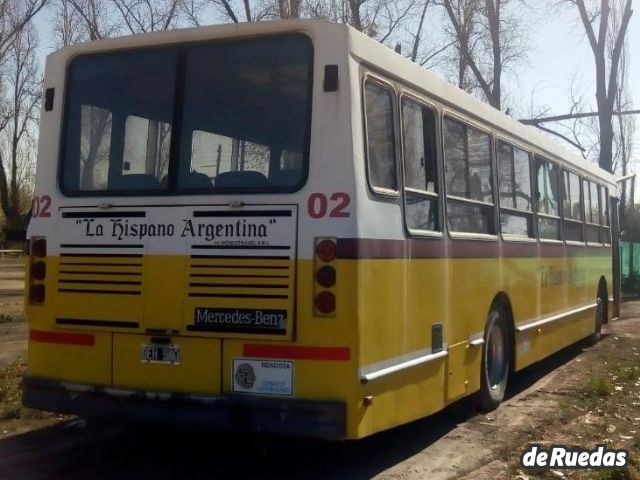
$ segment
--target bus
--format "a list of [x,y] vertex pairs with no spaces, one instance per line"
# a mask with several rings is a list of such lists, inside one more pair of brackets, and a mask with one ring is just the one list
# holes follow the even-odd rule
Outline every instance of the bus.
[[221,429],[334,439],[358,439],[431,414],[469,395],[485,412],[499,406],[511,374],[585,337],[597,338],[612,309],[612,203],[616,196],[615,178],[350,27],[318,21],[293,20],[204,27],[107,39],[63,48],[47,57],[34,204],[28,235],[30,242],[25,301],[29,327],[28,367],[22,400],[27,407],[82,415],[209,426]]

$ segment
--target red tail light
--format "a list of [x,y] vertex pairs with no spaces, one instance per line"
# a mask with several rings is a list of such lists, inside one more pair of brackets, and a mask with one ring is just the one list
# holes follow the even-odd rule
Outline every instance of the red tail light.
[[44,261],[38,261],[33,263],[32,263],[30,271],[31,277],[35,280],[44,280],[46,273],[46,265]]
[[47,246],[45,237],[32,237],[30,245],[28,299],[30,304],[40,304],[44,303],[46,295],[46,290],[44,282],[46,278],[46,264]]
[[31,304],[40,303],[44,303],[45,299],[45,286],[42,284],[35,284],[30,287],[29,292],[29,299]]
[[318,258],[324,262],[328,262],[333,261],[336,257],[337,245],[333,240],[329,239],[324,239],[317,244],[316,249],[316,254]]
[[317,310],[323,314],[329,314],[335,311],[336,302],[335,295],[331,292],[327,291],[323,291],[318,294],[315,299],[315,306]]
[[32,239],[31,244],[31,256],[35,257],[42,258],[46,257],[46,249],[47,251],[46,243],[46,239],[41,237]]
[[314,295],[313,302],[315,315],[331,317],[335,316],[336,306],[336,295],[334,290],[337,280],[337,272],[335,266],[332,262],[337,258],[337,244],[335,238],[317,238],[315,242],[314,277]]

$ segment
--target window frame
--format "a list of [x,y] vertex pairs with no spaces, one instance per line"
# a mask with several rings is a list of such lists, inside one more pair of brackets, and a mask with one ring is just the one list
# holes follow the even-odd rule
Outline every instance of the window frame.
[[[166,197],[203,195],[212,196],[235,194],[244,195],[261,194],[285,194],[298,192],[304,188],[308,181],[311,149],[311,136],[314,100],[315,45],[311,36],[303,31],[266,34],[250,38],[240,37],[186,41],[178,43],[170,43],[159,45],[149,45],[95,52],[81,53],[70,57],[64,66],[64,76],[62,98],[62,110],[59,120],[56,184],[61,194],[68,198],[135,197]],[[178,188],[177,181],[179,162],[179,154],[181,146],[184,87],[186,72],[186,52],[189,47],[215,44],[219,45],[239,43],[258,43],[262,40],[285,39],[298,38],[304,41],[308,50],[308,82],[307,89],[308,101],[302,157],[302,168],[300,180],[295,186],[283,187],[226,191],[221,189],[214,191],[207,189],[192,189]],[[171,50],[176,50],[176,65],[174,76],[172,107],[170,155],[168,167],[168,186],[160,190],[134,189],[102,190],[68,190],[64,184],[65,158],[67,147],[67,139],[70,102],[71,68],[73,64],[85,58],[107,58],[111,56],[128,55]]]
[[[399,141],[401,173],[400,177],[401,181],[402,211],[403,221],[406,234],[411,237],[430,237],[441,238],[443,235],[445,220],[442,207],[441,160],[443,157],[439,140],[439,135],[441,131],[441,125],[440,112],[436,104],[406,89],[401,88],[398,97],[398,101]],[[435,122],[435,130],[434,134],[436,159],[435,157],[435,192],[431,192],[424,190],[419,190],[406,186],[406,179],[404,139],[404,123],[403,119],[404,107],[403,100],[410,101],[420,106],[429,110],[433,113]],[[406,212],[406,191],[418,196],[436,201],[436,209],[438,217],[436,220],[436,230],[413,229],[408,226]]]
[[[365,170],[368,189],[376,199],[397,200],[400,196],[401,181],[403,181],[403,173],[399,166],[399,159],[400,153],[398,143],[399,135],[398,112],[398,93],[392,83],[371,72],[367,71],[362,75],[361,88],[361,107],[363,127],[363,147],[365,163]],[[365,88],[368,81],[375,84],[391,93],[392,115],[392,131],[394,151],[394,162],[396,178],[396,190],[378,187],[374,186],[371,181],[371,174],[369,158],[368,126],[367,122],[366,99],[366,92]]]
[[[533,164],[534,154],[532,149],[503,135],[496,134],[494,140],[495,169],[496,173],[495,177],[496,185],[498,213],[497,218],[500,235],[503,241],[516,242],[537,242],[537,222],[535,208],[535,198],[534,200],[535,186],[533,180]],[[521,210],[509,207],[503,207],[500,198],[500,194],[498,147],[499,141],[508,145],[512,148],[517,148],[527,154],[529,167],[529,183],[531,199],[531,211]],[[502,220],[501,216],[503,210],[509,215],[525,218],[529,218],[531,229],[530,235],[522,235],[503,233],[502,228]],[[515,161],[511,161],[511,171],[515,180]],[[514,154],[513,159],[516,159]]]
[[[441,155],[442,159],[442,197],[444,217],[443,218],[449,236],[453,239],[471,239],[491,241],[498,241],[500,237],[498,231],[496,192],[497,182],[494,174],[496,158],[495,151],[495,135],[492,129],[479,122],[469,118],[456,111],[449,108],[443,108],[440,121],[440,139],[442,147],[442,151]],[[454,121],[464,125],[467,128],[471,127],[485,134],[489,137],[490,158],[490,181],[492,189],[492,203],[449,194],[447,188],[446,171],[445,126],[445,121],[447,117]],[[457,231],[451,230],[449,223],[449,200],[453,200],[454,203],[475,206],[488,209],[491,208],[491,218],[489,224],[490,233],[484,233]]]

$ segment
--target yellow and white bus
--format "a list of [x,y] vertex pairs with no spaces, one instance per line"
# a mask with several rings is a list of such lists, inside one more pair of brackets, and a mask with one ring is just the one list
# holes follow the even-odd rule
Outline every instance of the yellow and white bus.
[[235,429],[336,439],[357,439],[430,414],[472,393],[481,409],[493,409],[502,401],[509,375],[584,337],[596,336],[610,315],[612,283],[610,200],[617,195],[614,178],[353,29],[317,21],[282,21],[196,28],[97,41],[62,49],[47,58],[34,207],[28,234],[30,242],[26,303],[30,337],[23,401],[27,406],[59,412],[190,423]]

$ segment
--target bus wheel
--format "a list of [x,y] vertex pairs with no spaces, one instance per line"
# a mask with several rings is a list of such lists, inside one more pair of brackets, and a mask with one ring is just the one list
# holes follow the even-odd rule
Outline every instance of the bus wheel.
[[589,338],[592,343],[597,343],[601,339],[601,335],[602,325],[604,324],[606,308],[604,299],[600,295],[597,299],[597,302],[595,316],[595,326],[593,334]]
[[509,331],[505,315],[501,310],[495,309],[489,313],[485,330],[481,364],[481,384],[476,399],[478,409],[485,412],[493,410],[500,404],[504,397],[510,366],[510,360]]

